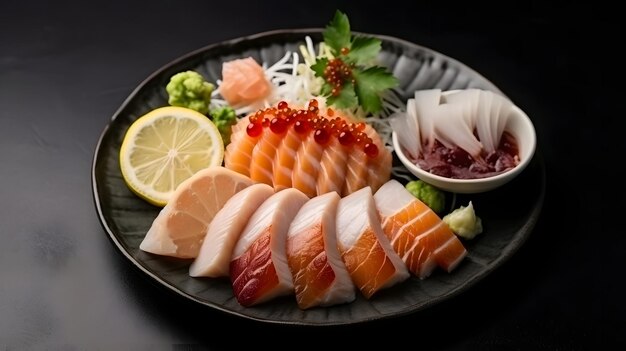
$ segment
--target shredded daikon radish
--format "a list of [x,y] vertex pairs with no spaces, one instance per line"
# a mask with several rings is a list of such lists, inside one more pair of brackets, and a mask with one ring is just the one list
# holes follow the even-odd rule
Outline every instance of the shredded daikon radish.
[[406,167],[402,166],[393,166],[391,170],[392,175],[397,178],[402,178],[408,181],[410,181],[414,180],[414,176],[408,171]]

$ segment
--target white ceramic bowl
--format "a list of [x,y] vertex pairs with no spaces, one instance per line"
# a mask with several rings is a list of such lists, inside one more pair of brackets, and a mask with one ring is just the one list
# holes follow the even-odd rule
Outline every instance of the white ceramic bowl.
[[534,154],[536,147],[536,136],[534,127],[528,115],[516,106],[513,107],[514,112],[509,121],[506,130],[512,134],[517,140],[519,150],[520,162],[516,167],[503,173],[490,177],[474,179],[454,179],[436,175],[422,169],[407,158],[403,152],[395,132],[392,133],[392,141],[397,156],[407,169],[418,178],[434,186],[446,191],[458,193],[477,193],[489,191],[497,188],[509,182],[521,173],[530,162]]

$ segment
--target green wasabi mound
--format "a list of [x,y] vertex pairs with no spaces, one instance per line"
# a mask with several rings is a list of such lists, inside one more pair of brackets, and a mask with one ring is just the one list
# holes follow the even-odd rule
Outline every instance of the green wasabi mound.
[[454,233],[463,238],[468,239],[472,239],[483,231],[482,222],[480,218],[476,216],[472,202],[470,201],[468,207],[462,206],[443,217],[443,221],[449,226]]
[[441,190],[421,180],[409,181],[405,186],[408,191],[413,195],[432,209],[436,213],[440,214],[444,211],[445,207],[445,193]]
[[230,143],[230,137],[232,133],[232,129],[231,126],[237,123],[237,116],[234,109],[233,108],[226,106],[210,110],[210,115],[214,124],[216,125],[222,137],[225,146]]
[[206,115],[209,110],[209,106],[211,99],[211,94],[215,88],[214,85],[206,81],[203,76],[196,72],[190,70],[175,74],[170,78],[170,82],[166,85],[166,90],[169,95],[168,102],[170,105],[184,107],[192,109]]

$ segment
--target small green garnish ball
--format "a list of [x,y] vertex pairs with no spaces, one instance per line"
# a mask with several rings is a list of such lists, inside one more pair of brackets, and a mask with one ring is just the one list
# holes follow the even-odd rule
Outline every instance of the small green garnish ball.
[[440,214],[444,211],[445,207],[445,193],[441,190],[421,180],[414,180],[416,181],[411,181],[406,184],[406,189],[417,198],[423,202],[432,209],[436,213]]
[[203,76],[196,72],[190,70],[175,74],[171,77],[169,82],[165,88],[169,96],[168,101],[169,105],[184,107],[192,109],[206,115],[209,110],[209,106],[211,99],[211,94],[215,88],[214,85],[206,81]]

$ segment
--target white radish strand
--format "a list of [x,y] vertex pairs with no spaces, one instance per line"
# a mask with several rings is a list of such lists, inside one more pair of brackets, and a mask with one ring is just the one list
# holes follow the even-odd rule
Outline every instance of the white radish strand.
[[436,139],[440,141],[447,148],[452,149],[457,146],[464,150],[475,158],[479,157],[483,147],[481,143],[474,135],[463,115],[464,105],[450,104],[443,104],[433,111],[433,116]]
[[503,96],[499,95],[494,95],[495,99],[501,100],[500,108],[497,113],[498,119],[495,129],[495,135],[497,136],[496,145],[500,145],[501,138],[513,110],[513,103],[508,99]]
[[422,140],[420,136],[420,132],[415,104],[415,100],[407,102],[407,112],[408,116],[406,127],[407,132],[416,137],[414,143],[411,143],[410,146],[414,152],[414,156],[416,160],[421,151]]
[[409,99],[407,103],[407,112],[396,112],[389,117],[389,122],[392,129],[396,131],[399,143],[403,146],[409,158],[415,161],[417,160],[421,152],[421,143],[420,132],[418,126],[417,117],[415,113],[415,102],[413,99]]
[[426,90],[416,91],[414,95],[414,106],[415,114],[417,117],[417,123],[421,138],[422,143],[425,143],[430,148],[434,147],[435,136],[433,112],[440,105],[441,99],[441,89],[432,89],[430,90]]
[[492,99],[492,102],[490,116],[490,123],[493,146],[493,151],[495,151],[498,147],[500,139],[500,135],[498,132],[498,126],[501,115],[500,113],[504,99],[499,98],[495,94]]
[[479,97],[478,111],[476,121],[476,131],[480,140],[483,144],[483,146],[488,153],[495,151],[494,138],[492,134],[491,121],[492,119],[491,114],[492,110],[491,109],[493,101],[493,94],[481,93]]
[[407,127],[409,118],[407,113],[397,113],[389,117],[389,121],[392,128],[396,133],[399,142],[402,146],[404,150],[403,150],[411,160],[416,161],[420,154],[421,149],[416,137],[414,136],[418,134],[411,133]]
[[476,89],[468,89],[457,92],[453,94],[444,95],[443,98],[445,103],[456,104],[461,104],[464,106],[463,113],[465,119],[471,130],[474,130],[476,122],[476,111],[480,90]]

